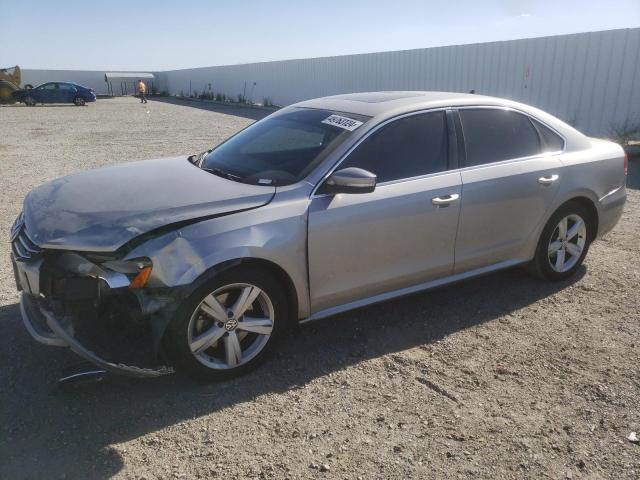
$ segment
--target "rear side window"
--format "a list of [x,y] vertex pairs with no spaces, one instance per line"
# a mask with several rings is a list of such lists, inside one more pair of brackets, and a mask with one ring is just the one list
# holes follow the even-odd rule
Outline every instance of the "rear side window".
[[459,112],[462,124],[466,149],[466,166],[473,166],[500,161],[536,155],[541,152],[541,148],[539,136],[528,117],[516,112],[499,109],[461,109]]
[[364,140],[338,168],[357,167],[362,168],[376,174],[379,183],[440,172],[447,169],[448,151],[448,141],[446,117],[444,111],[414,115],[399,119],[383,127]]
[[557,152],[563,150],[564,146],[564,141],[559,135],[554,132],[549,128],[539,122],[535,120],[531,120],[535,126],[539,133],[542,144],[542,152]]

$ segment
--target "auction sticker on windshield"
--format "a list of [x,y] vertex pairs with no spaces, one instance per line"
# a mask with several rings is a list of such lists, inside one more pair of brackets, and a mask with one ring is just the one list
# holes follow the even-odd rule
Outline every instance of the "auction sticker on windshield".
[[347,117],[333,114],[321,122],[322,123],[335,126],[347,130],[352,131],[358,128],[358,127],[364,123]]

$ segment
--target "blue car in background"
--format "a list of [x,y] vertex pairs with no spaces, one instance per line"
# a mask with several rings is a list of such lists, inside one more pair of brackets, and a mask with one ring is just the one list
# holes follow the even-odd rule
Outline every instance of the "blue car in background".
[[82,106],[89,102],[94,102],[96,99],[96,94],[92,89],[70,82],[50,82],[41,85],[35,88],[29,88],[15,91],[12,94],[16,101],[24,103],[28,106],[34,106],[38,103],[73,103],[78,106]]

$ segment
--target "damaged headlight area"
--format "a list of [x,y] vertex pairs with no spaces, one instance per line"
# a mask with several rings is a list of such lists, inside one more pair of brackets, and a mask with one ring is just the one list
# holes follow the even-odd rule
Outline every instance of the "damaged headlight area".
[[[153,266],[151,260],[147,258],[136,258],[125,260],[110,260],[112,259],[103,260],[100,266],[105,273],[103,277],[108,284],[110,280],[115,283],[119,283],[122,279],[123,274],[129,281],[128,288],[133,289],[140,289],[146,286],[152,272]],[[89,255],[87,258],[96,262],[100,262],[104,257],[99,255]],[[118,273],[122,276],[118,276],[110,272]]]
[[179,300],[180,289],[147,288],[153,269],[153,264],[149,258],[122,259],[110,254],[81,253],[66,251],[44,251],[41,255],[30,259],[13,258],[18,289],[22,291],[21,309],[25,325],[35,339],[50,345],[68,346],[76,353],[104,369],[131,376],[156,376],[171,372],[159,358],[160,338]]

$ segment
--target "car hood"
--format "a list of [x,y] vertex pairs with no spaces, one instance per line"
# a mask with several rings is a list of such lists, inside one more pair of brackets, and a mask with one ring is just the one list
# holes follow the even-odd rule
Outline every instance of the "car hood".
[[275,187],[249,185],[225,179],[204,171],[190,163],[185,156],[128,163],[77,173],[48,182],[30,192],[25,199],[24,206],[25,227],[30,239],[43,248],[103,252],[114,251],[139,235],[176,223],[214,217],[259,207],[270,202],[275,193]]

